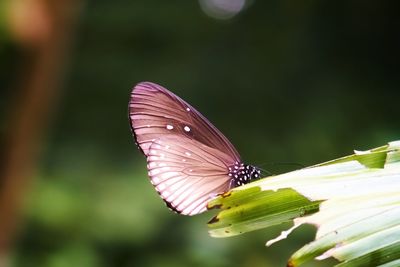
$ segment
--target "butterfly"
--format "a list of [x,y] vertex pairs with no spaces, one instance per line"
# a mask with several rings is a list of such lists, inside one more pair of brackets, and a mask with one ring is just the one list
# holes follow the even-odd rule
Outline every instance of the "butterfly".
[[186,215],[194,215],[204,212],[207,208],[207,202],[219,194],[227,192],[234,187],[242,185],[260,177],[260,169],[251,165],[245,164],[241,161],[239,153],[226,137],[197,110],[180,98],[165,88],[157,84],[149,82],[142,82],[133,87],[129,103],[129,116],[131,128],[135,143],[145,156],[147,160],[147,168],[151,183],[169,208],[178,213]]

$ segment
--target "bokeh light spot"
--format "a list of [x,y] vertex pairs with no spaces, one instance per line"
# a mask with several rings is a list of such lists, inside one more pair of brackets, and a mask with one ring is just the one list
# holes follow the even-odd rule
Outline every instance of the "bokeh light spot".
[[229,19],[233,17],[239,13],[241,11],[242,11],[245,6],[246,2],[246,0],[199,0],[200,5],[203,11],[209,16],[216,19]]

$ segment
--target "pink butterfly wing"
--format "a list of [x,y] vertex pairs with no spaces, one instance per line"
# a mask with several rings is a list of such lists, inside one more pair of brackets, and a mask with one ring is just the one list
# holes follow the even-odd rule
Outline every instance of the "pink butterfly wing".
[[183,100],[171,92],[159,85],[149,82],[143,82],[136,85],[132,91],[129,106],[129,113],[132,131],[135,137],[137,144],[147,157],[149,147],[154,140],[166,135],[173,134],[191,139],[196,140],[203,144],[224,152],[229,155],[237,161],[241,160],[238,152],[225,136],[202,115],[195,109]]
[[206,203],[216,194],[228,191],[230,187],[229,167],[240,161],[239,153],[223,134],[195,109],[177,96],[161,86],[148,82],[142,82],[134,87],[129,105],[129,113],[132,131],[138,146],[147,158],[149,175],[154,186],[169,207],[181,214],[192,215],[203,212],[206,208]]
[[230,178],[228,175],[228,167],[225,162],[227,156],[219,151],[204,145],[195,140],[183,140],[175,136],[170,135],[159,139],[155,140],[149,148],[149,152],[147,158],[149,176],[153,185],[170,208],[181,214],[188,215],[193,215],[205,211],[207,202],[217,194],[228,191]]

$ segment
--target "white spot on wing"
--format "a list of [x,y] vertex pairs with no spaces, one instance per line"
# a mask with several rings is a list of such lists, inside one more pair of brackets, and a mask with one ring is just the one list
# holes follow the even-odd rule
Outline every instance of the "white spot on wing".
[[184,129],[186,132],[190,132],[191,129],[189,128],[191,127],[185,126]]
[[185,152],[185,155],[190,156],[191,156],[191,153],[189,152]]
[[181,204],[176,208],[179,210],[184,210],[186,206],[186,204],[185,206],[183,202],[182,204]]
[[162,183],[158,185],[157,188],[158,191],[162,191],[166,188],[165,184]]
[[187,106],[186,111],[190,112],[190,107],[189,109]]
[[192,203],[193,200],[189,197],[182,203],[181,204],[180,206],[181,210],[182,210]]
[[177,176],[180,174],[176,172],[164,172],[166,173],[162,173],[160,176],[162,180],[165,180],[171,178],[175,176]]
[[[201,206],[200,208],[201,210],[204,206],[201,204],[205,204],[205,200],[203,197],[195,201],[190,203],[190,205],[188,205],[186,209],[187,209],[188,212],[190,211],[190,213],[190,214],[194,214],[199,207],[198,208],[199,204]],[[192,210],[191,212],[190,210],[191,210]]]
[[164,199],[168,197],[170,195],[170,191],[166,190],[167,191],[163,191],[161,194]]
[[170,185],[169,187],[172,192],[174,192],[174,196],[178,190],[183,186],[184,186],[184,183],[185,181],[181,179],[180,180]]
[[174,127],[173,126],[168,124],[167,126],[166,124],[166,128],[169,130],[172,130]]
[[156,167],[156,163],[155,162],[151,162],[148,164],[148,168],[151,168],[149,169]]
[[152,176],[157,175],[160,171],[160,169],[154,169],[149,171],[149,175]]
[[[162,172],[166,172],[170,170],[171,168],[172,167],[168,166],[163,165],[166,167],[162,167],[161,170]],[[160,165],[162,164],[161,162]]]

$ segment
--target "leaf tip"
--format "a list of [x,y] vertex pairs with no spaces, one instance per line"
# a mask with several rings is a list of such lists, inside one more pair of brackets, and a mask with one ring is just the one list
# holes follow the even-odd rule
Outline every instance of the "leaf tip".
[[218,216],[214,216],[207,224],[212,224],[218,222],[219,220]]
[[286,266],[289,267],[296,267],[297,265],[291,260],[288,261]]
[[208,203],[207,205],[207,209],[209,210],[214,209],[220,209],[222,208],[222,204],[212,204]]

